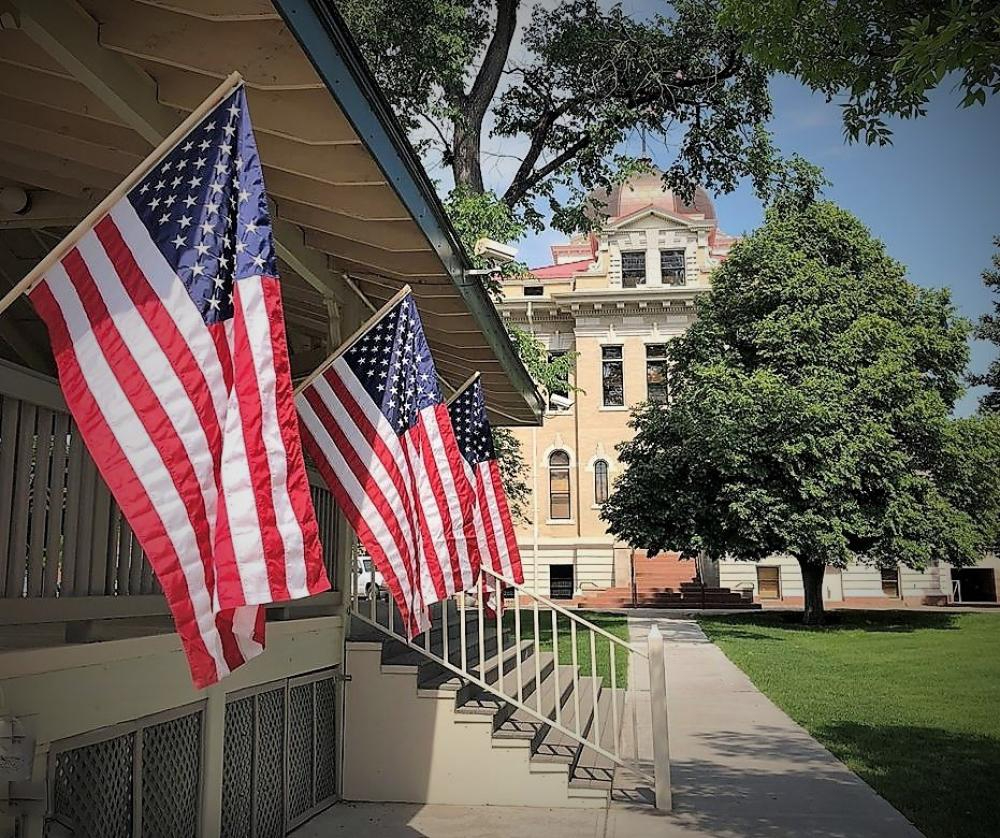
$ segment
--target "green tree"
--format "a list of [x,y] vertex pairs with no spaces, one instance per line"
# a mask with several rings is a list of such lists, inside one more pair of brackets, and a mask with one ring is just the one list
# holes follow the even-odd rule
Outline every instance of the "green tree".
[[666,14],[640,19],[629,16],[618,4],[608,7],[597,0],[559,0],[527,10],[514,0],[345,0],[339,5],[396,112],[427,155],[436,154],[453,173],[455,184],[477,194],[484,193],[484,139],[492,136],[501,147],[517,149],[515,170],[498,198],[522,220],[538,228],[544,220],[538,206],[548,205],[554,226],[566,231],[587,225],[585,195],[596,187],[606,187],[648,164],[621,151],[624,141],[637,129],[666,138],[677,154],[664,180],[686,195],[697,185],[729,191],[747,174],[762,181],[772,156],[769,141],[761,127],[771,115],[766,74],[745,54],[735,30],[718,24],[718,0],[675,0]]
[[[1000,348],[1000,236],[996,236],[993,242],[998,249],[992,258],[993,267],[984,271],[982,275],[984,284],[997,295],[993,303],[994,312],[981,315],[974,331],[974,337],[991,343]],[[985,373],[970,376],[970,382],[974,385],[985,385],[991,389],[979,400],[982,410],[1000,414],[1000,357],[992,361]]]
[[967,361],[969,324],[958,316],[946,291],[917,288],[857,218],[831,203],[786,191],[769,207],[763,227],[739,243],[713,277],[713,289],[699,302],[697,323],[670,344],[674,398],[668,406],[648,405],[633,415],[634,439],[620,446],[619,460],[627,467],[602,513],[612,533],[638,547],[750,561],[781,553],[798,559],[804,583],[806,623],[821,622],[823,570],[859,562],[878,566],[923,568],[936,558],[960,566],[976,561],[995,534],[995,489],[985,511],[966,492],[990,479],[988,464],[996,448],[996,425],[951,418]]
[[842,110],[846,135],[852,140],[883,145],[891,141],[891,130],[885,125],[885,117],[913,118],[924,115],[928,92],[938,86],[950,73],[957,73],[963,106],[986,103],[987,95],[1000,92],[1000,3],[995,0],[813,0],[722,0],[722,24],[741,31],[747,53],[769,69],[794,75],[813,90],[825,94],[828,100],[841,95],[847,98]]

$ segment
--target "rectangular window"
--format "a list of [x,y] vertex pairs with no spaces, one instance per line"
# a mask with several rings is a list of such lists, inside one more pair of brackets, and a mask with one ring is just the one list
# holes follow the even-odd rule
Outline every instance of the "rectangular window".
[[668,403],[669,397],[669,377],[666,344],[647,344],[646,352],[647,399],[652,402],[662,404]]
[[685,250],[660,250],[661,281],[664,285],[675,286],[681,286],[686,284],[685,257]]
[[880,570],[881,578],[881,587],[884,594],[890,597],[897,598],[900,596],[899,589],[899,575],[898,568],[883,568]]
[[623,286],[626,288],[633,288],[646,283],[646,255],[645,251],[630,251],[621,253],[622,261],[622,270]]
[[549,565],[550,579],[550,598],[554,600],[563,599],[572,599],[574,591],[574,582],[573,565]]
[[570,491],[570,475],[568,466],[550,465],[550,519],[555,520],[569,520],[571,516]]
[[540,297],[544,296],[544,288],[540,285],[535,286],[523,286],[523,295],[526,297]]
[[602,346],[602,374],[603,406],[624,406],[623,371],[623,346]]
[[760,599],[779,599],[781,595],[780,588],[780,567],[776,566],[757,566],[758,595]]

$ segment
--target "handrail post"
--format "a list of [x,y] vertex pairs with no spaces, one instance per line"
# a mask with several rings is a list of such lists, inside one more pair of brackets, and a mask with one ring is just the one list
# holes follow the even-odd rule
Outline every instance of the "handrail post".
[[672,811],[672,798],[670,774],[669,741],[664,642],[658,627],[654,622],[648,637],[648,659],[650,686],[650,696],[656,808],[666,811]]

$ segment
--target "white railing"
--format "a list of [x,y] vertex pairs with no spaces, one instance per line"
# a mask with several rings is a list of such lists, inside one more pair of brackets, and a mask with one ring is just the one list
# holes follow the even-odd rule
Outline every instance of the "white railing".
[[[669,808],[669,796],[664,797],[662,789],[670,787],[666,737],[666,704],[662,641],[655,629],[657,663],[642,649],[484,566],[481,572],[492,591],[510,588],[515,592],[511,618],[504,619],[498,607],[491,616],[482,596],[462,593],[439,609],[434,627],[410,641],[390,597],[384,605],[376,593],[366,597],[359,596],[356,573],[352,573],[350,598],[352,614],[455,674],[517,708],[655,786],[659,808]],[[640,719],[639,680],[648,671],[652,676],[652,708],[663,709],[663,725]],[[543,707],[542,671],[542,651],[552,653],[553,706]],[[589,664],[589,696],[593,709],[581,719],[582,679],[580,663]],[[496,639],[495,661],[486,653],[486,631],[495,627]],[[571,664],[572,691],[567,695],[569,684],[560,682],[568,674],[559,670],[563,657]],[[470,619],[479,639],[469,651]],[[662,729],[663,742],[651,743],[646,739]],[[610,699],[603,703],[599,699],[604,688],[610,688]],[[458,620],[458,634],[454,638],[449,621]],[[625,683],[620,683],[619,663],[624,663]],[[611,721],[611,736],[604,731],[606,721]],[[640,754],[640,744],[645,752],[652,743],[652,752]],[[460,649],[457,656],[452,645],[456,640]],[[529,604],[525,610],[520,606],[525,599]],[[610,711],[610,719],[601,717]]]
[[957,578],[952,581],[952,589],[953,601],[958,603],[962,603],[961,582]]

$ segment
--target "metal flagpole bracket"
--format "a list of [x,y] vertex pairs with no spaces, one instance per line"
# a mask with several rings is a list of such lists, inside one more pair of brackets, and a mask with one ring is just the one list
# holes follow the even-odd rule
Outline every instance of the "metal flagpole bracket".
[[412,291],[408,284],[403,286],[400,290],[366,321],[309,375],[294,388],[294,395],[298,395],[310,385],[314,380],[320,376],[345,352],[364,335],[390,310]]

